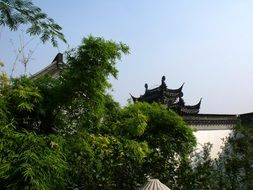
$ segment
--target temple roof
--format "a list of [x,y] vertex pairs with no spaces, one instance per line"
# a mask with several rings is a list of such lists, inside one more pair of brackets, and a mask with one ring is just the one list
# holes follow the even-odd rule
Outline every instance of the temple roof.
[[198,114],[199,112],[200,107],[202,99],[202,97],[199,102],[195,105],[183,105],[185,106],[181,107],[181,110],[180,110],[182,114]]
[[132,98],[135,103],[136,101],[143,102],[147,102],[149,103],[158,102],[166,105],[177,112],[182,115],[187,114],[197,114],[199,111],[201,103],[201,99],[196,105],[185,105],[183,98],[183,94],[182,90],[184,85],[184,82],[179,88],[175,89],[171,89],[167,88],[167,86],[165,82],[165,76],[163,76],[161,81],[161,85],[158,87],[152,89],[148,89],[148,84],[145,84],[145,93],[139,97],[138,98],[131,95]]
[[52,76],[57,78],[60,70],[59,71],[59,66],[62,64],[64,64],[63,59],[63,55],[62,53],[58,53],[54,59],[51,64],[46,67],[33,75],[31,76],[34,78],[38,78],[43,75],[48,74]]

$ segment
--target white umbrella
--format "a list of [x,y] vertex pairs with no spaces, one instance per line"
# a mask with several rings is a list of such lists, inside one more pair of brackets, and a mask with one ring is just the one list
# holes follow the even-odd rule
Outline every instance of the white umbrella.
[[162,183],[157,179],[148,179],[147,183],[141,188],[139,189],[142,190],[170,190],[167,186]]

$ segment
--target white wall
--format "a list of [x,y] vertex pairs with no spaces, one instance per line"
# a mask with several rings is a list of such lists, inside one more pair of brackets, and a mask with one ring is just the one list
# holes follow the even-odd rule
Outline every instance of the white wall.
[[224,139],[230,135],[232,131],[233,130],[199,130],[195,132],[194,133],[197,139],[198,146],[199,148],[205,143],[209,142],[214,145],[213,146],[211,152],[211,154],[212,158],[216,158],[218,156],[218,152],[222,151],[221,150],[221,146],[223,145],[223,140],[221,139]]

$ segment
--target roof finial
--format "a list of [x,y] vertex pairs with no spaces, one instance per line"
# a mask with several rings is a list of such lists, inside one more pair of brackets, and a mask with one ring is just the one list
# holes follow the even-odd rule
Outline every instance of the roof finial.
[[166,78],[165,76],[162,76],[162,82],[165,82]]
[[53,62],[56,62],[56,64],[61,63],[63,63],[63,54],[62,53],[58,53],[54,59]]
[[145,92],[149,91],[148,90],[148,84],[146,82],[144,88],[145,86]]
[[166,79],[165,76],[163,76],[161,81],[161,85],[162,87],[166,87],[165,80]]

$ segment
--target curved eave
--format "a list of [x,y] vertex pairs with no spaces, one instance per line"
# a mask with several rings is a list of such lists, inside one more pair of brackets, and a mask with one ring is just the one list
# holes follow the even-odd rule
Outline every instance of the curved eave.
[[137,98],[133,96],[130,94],[131,97],[133,101],[134,102],[138,101],[139,98]]
[[32,75],[33,76],[31,77],[35,79],[47,74],[57,78],[59,74],[60,70],[60,65],[63,65],[64,64],[63,59],[63,55],[62,53],[58,53],[50,65],[49,65],[43,69]]
[[145,94],[150,94],[159,92],[163,89],[160,88],[162,87],[161,86],[151,89],[146,90]]
[[180,88],[176,89],[168,89],[167,87],[166,91],[167,93],[172,94],[183,94],[182,91],[183,87],[185,83],[183,83]]
[[187,109],[200,109],[202,98],[201,98],[199,102],[195,105],[189,105],[183,106]]
[[138,99],[138,101],[150,102],[148,103],[156,102],[160,100],[162,96],[161,97],[161,93],[153,93],[151,94],[146,95],[148,94],[146,94],[142,96],[141,95]]
[[181,109],[181,113],[184,114],[198,114],[199,113],[199,109],[191,109],[184,107],[182,108]]
[[201,105],[202,97],[199,102],[195,105],[187,105],[181,108],[181,110],[182,114],[198,114],[199,112],[199,110]]

